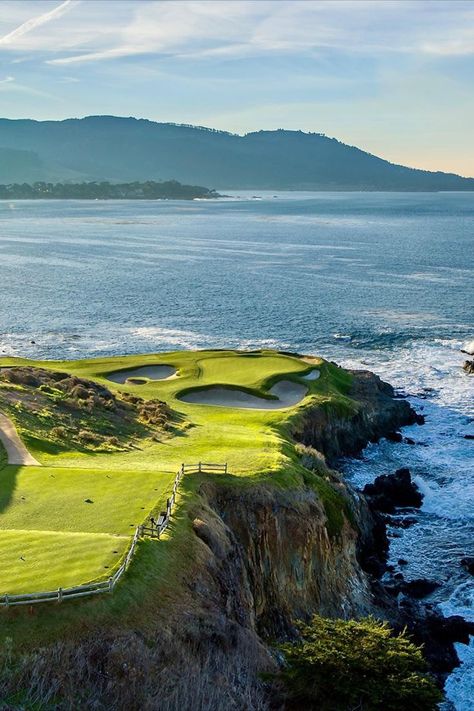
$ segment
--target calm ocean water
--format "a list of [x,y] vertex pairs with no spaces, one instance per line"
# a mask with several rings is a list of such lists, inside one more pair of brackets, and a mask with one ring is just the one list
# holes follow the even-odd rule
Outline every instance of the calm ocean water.
[[[231,200],[182,202],[0,202],[0,258],[1,262],[0,353],[45,358],[77,358],[85,356],[204,347],[276,347],[320,354],[346,365],[370,368],[410,395],[415,406],[426,414],[428,424],[409,433],[420,445],[396,445],[385,442],[367,449],[362,459],[346,463],[347,475],[360,484],[404,464],[410,467],[426,496],[417,524],[392,539],[392,559],[407,558],[406,577],[433,576],[444,584],[433,597],[447,614],[461,614],[474,620],[474,581],[460,566],[461,557],[474,554],[474,442],[463,437],[474,432],[474,379],[462,372],[462,343],[474,339],[473,288],[474,258],[474,194],[290,193],[253,195],[242,193]],[[456,711],[471,710],[474,693],[474,647],[458,646],[464,663],[448,680],[447,693]]]

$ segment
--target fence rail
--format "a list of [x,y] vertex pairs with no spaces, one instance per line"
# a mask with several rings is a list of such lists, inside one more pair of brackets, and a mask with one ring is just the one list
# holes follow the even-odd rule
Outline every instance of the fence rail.
[[182,465],[182,469],[183,473],[228,473],[228,467],[227,463],[222,464],[214,463],[209,463],[199,462],[195,464],[190,464]]
[[173,507],[175,503],[177,490],[182,477],[188,473],[227,473],[227,464],[211,464],[198,462],[195,466],[182,464],[175,478],[171,495],[167,500],[166,510],[160,513],[155,525],[142,525],[137,526],[131,543],[123,562],[114,574],[108,580],[84,584],[68,588],[59,588],[53,591],[47,591],[28,594],[16,594],[12,595],[6,594],[0,597],[0,607],[5,607],[36,604],[43,602],[55,602],[60,603],[66,600],[73,599],[105,593],[112,593],[116,585],[129,566],[134,554],[138,540],[144,536],[159,538],[169,524]]

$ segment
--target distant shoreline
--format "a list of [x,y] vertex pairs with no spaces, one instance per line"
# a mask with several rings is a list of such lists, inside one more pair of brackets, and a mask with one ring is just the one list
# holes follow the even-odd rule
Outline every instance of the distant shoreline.
[[201,200],[223,197],[214,190],[201,186],[181,184],[177,180],[159,182],[151,181],[113,184],[108,182],[61,183],[36,182],[32,184],[18,184],[0,185],[0,200],[98,200],[192,200],[196,199]]

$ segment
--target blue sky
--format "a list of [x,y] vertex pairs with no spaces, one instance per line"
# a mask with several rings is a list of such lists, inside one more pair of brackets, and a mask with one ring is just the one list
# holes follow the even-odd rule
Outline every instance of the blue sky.
[[328,0],[2,0],[0,7],[0,116],[15,118],[55,119],[96,114],[132,115],[160,121],[199,124],[241,133],[261,129],[286,128],[322,132],[402,164],[474,175],[474,1],[465,0]]

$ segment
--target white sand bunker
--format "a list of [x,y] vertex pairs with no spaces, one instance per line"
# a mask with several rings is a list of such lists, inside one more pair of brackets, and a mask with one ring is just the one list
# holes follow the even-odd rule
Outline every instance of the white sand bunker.
[[306,375],[302,376],[302,379],[309,381],[314,381],[320,378],[320,371],[317,369],[315,369]]
[[143,384],[147,381],[143,379],[156,380],[162,380],[172,377],[176,374],[176,370],[173,366],[165,365],[148,365],[130,369],[118,371],[109,374],[105,377],[111,381],[120,384],[125,384],[128,380],[134,384]]
[[267,400],[244,391],[220,386],[191,391],[179,396],[182,401],[195,404],[237,408],[269,410],[281,409],[295,406],[307,395],[307,388],[304,384],[286,380],[282,380],[275,384],[268,392],[279,399],[275,400]]

